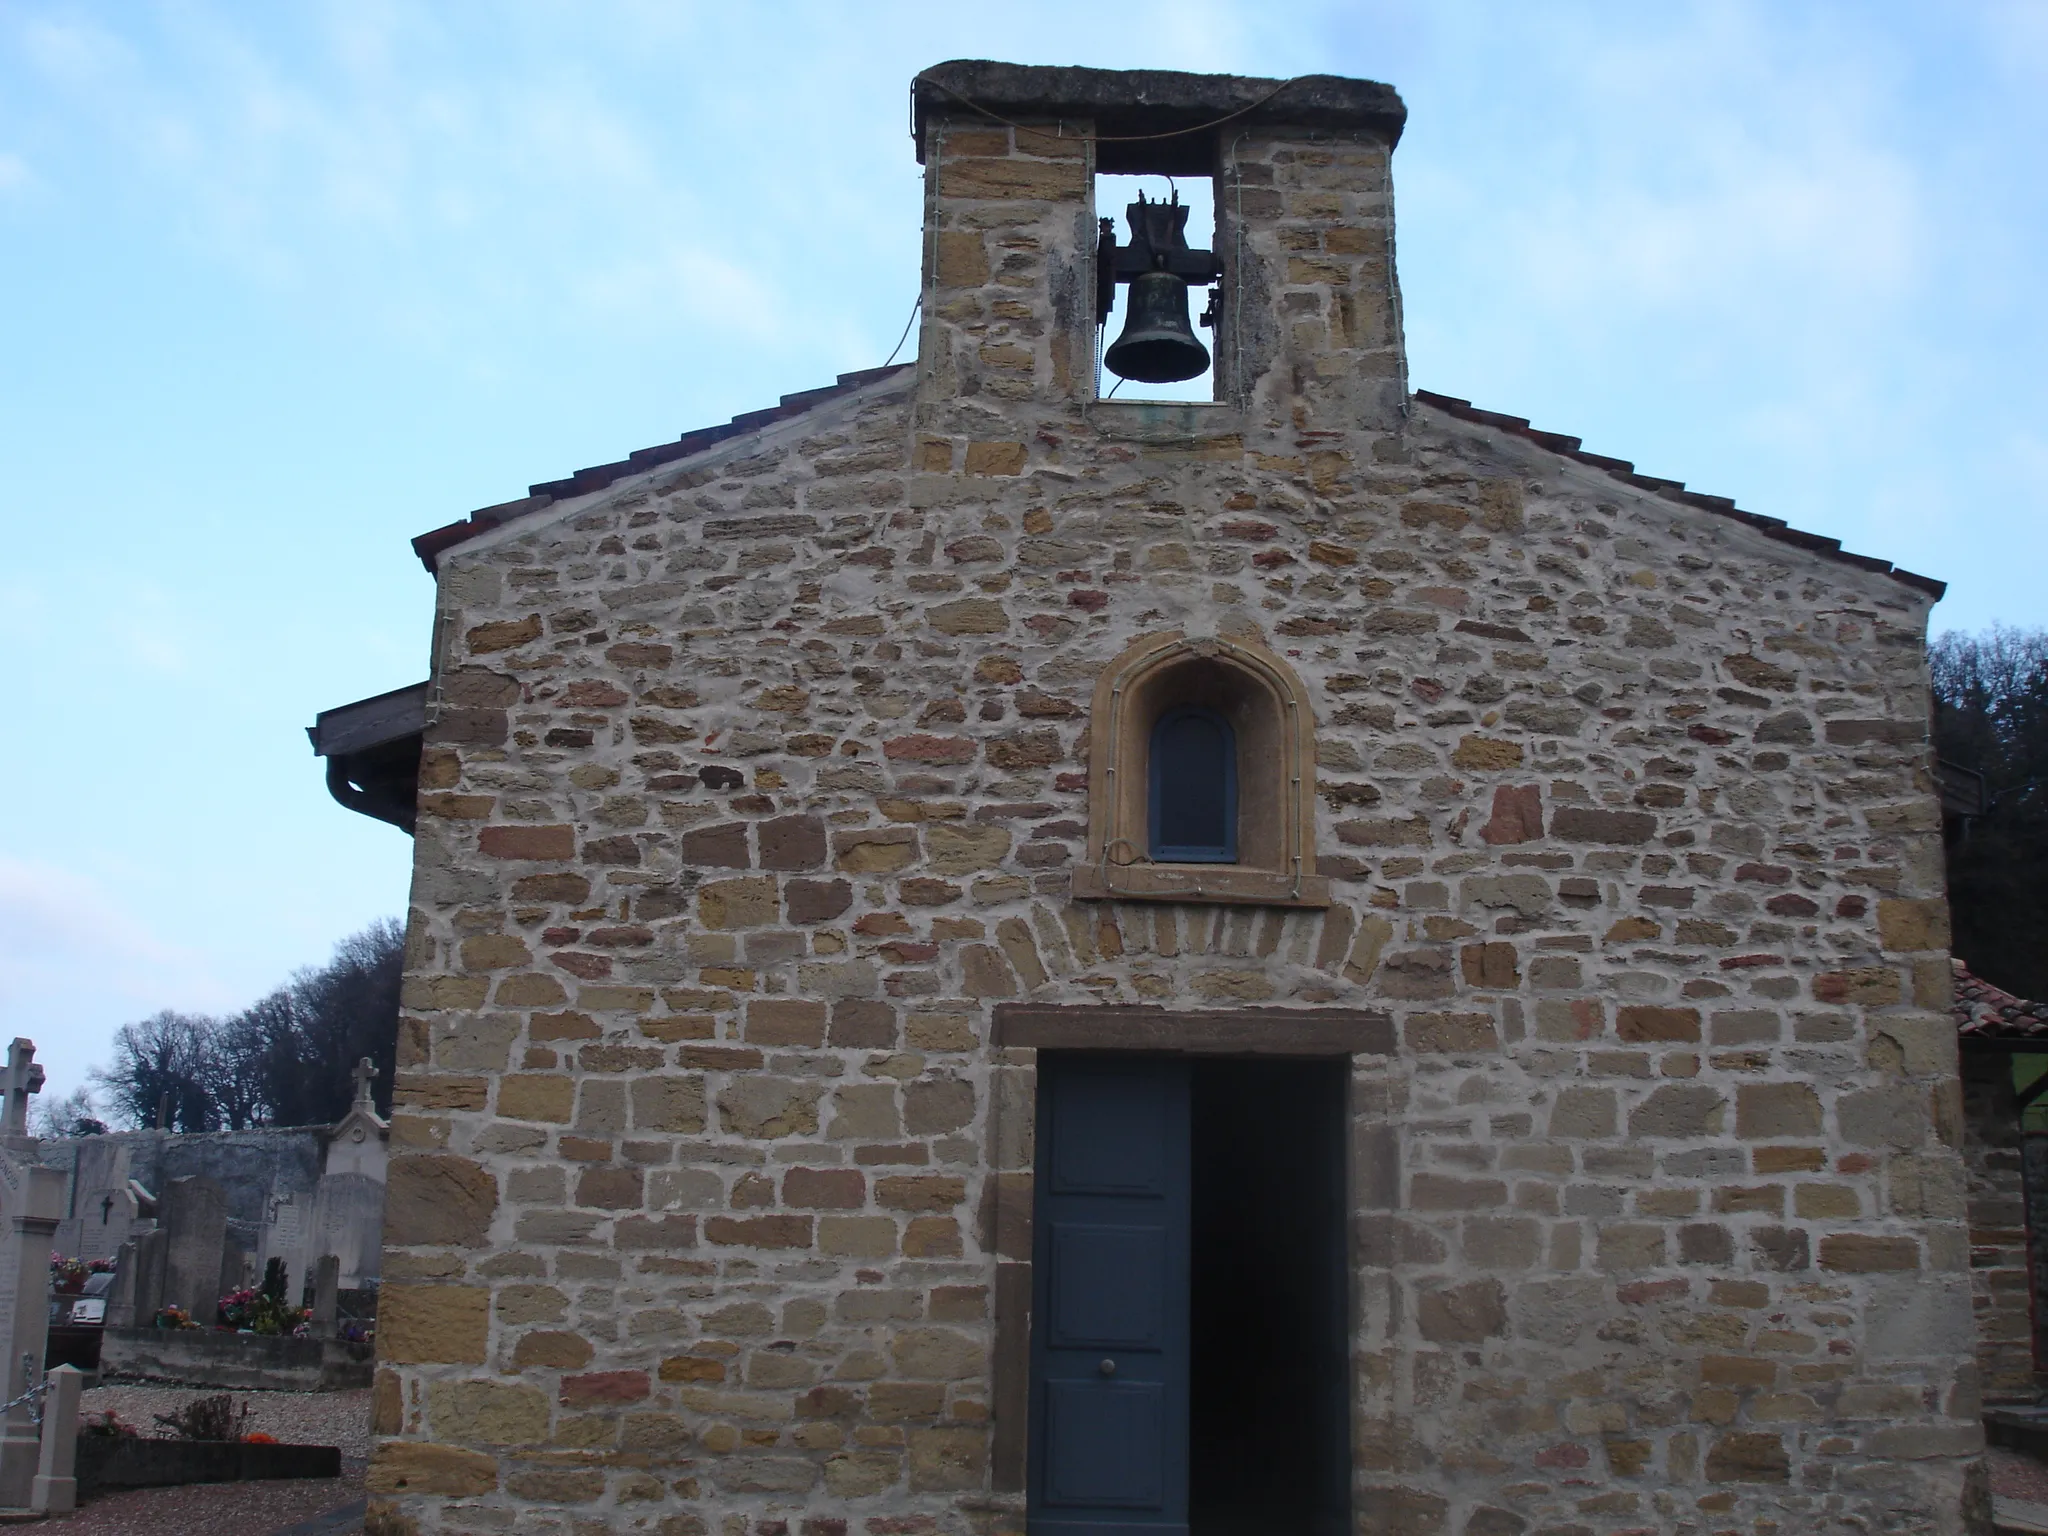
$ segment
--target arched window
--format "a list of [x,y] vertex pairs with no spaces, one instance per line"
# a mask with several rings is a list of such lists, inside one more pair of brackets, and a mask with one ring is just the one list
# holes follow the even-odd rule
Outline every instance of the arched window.
[[1286,660],[1249,636],[1204,638],[1170,632],[1140,637],[1106,665],[1097,679],[1089,729],[1087,861],[1072,873],[1077,899],[1228,903],[1312,907],[1330,905],[1330,879],[1316,870],[1315,727],[1308,696]]
[[1237,859],[1237,737],[1230,723],[1215,710],[1190,704],[1167,709],[1153,726],[1149,756],[1149,849],[1152,860],[1185,863],[1235,863]]

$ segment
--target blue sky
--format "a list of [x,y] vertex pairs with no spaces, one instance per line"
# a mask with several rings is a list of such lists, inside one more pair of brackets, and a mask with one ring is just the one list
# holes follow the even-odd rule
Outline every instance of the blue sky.
[[1937,628],[2044,623],[2048,217],[2048,5],[1267,3],[698,5],[647,0],[94,4],[0,0],[0,626],[11,698],[0,797],[0,1025],[37,1039],[57,1093],[77,1085],[119,1023],[162,1007],[235,1008],[405,899],[410,842],[329,802],[301,730],[318,710],[423,676],[431,590],[405,541],[478,505],[883,360],[916,297],[920,178],[906,130],[909,76],[946,57],[1376,77],[1399,87],[1412,112],[1395,173],[1412,378],[1950,582]]

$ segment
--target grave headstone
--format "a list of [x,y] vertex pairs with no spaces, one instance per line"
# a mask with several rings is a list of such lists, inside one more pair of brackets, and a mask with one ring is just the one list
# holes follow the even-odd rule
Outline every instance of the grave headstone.
[[[228,1230],[224,1235],[215,1299],[252,1284],[250,1251],[235,1232]],[[208,1325],[215,1321],[210,1307],[207,1314],[199,1320]]]
[[158,1227],[136,1234],[135,1327],[150,1327],[159,1309],[164,1305],[169,1240],[167,1232]]
[[126,1139],[110,1135],[76,1139],[72,1144],[72,1212],[59,1231],[58,1251],[88,1259],[111,1257],[129,1236],[140,1211],[130,1184],[131,1147]]
[[139,1238],[129,1238],[116,1250],[114,1279],[109,1289],[104,1321],[106,1329],[137,1327],[137,1307],[139,1268],[138,1257]]
[[312,1328],[315,1336],[325,1338],[334,1336],[338,1311],[338,1296],[341,1262],[339,1255],[329,1254],[320,1258],[315,1265]]
[[223,1274],[229,1212],[226,1192],[218,1182],[202,1175],[170,1180],[159,1202],[160,1223],[167,1236],[163,1304],[182,1306],[201,1324],[211,1324]]
[[[17,1399],[32,1381],[40,1380],[48,1330],[51,1243],[63,1210],[66,1176],[62,1170],[26,1164],[0,1150],[0,1348],[5,1348],[2,1402]],[[40,1457],[40,1434],[27,1403],[9,1410],[0,1424],[0,1507],[26,1508]]]

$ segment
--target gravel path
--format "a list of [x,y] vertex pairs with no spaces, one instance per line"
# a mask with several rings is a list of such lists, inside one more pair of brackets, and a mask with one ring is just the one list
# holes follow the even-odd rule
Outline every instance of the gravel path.
[[[334,1393],[234,1392],[233,1398],[251,1409],[249,1427],[290,1443],[336,1445],[343,1454],[340,1478],[191,1485],[104,1494],[70,1515],[53,1518],[37,1527],[70,1536],[274,1536],[363,1499],[369,1437],[370,1392],[360,1390]],[[82,1394],[81,1409],[96,1412],[111,1409],[146,1432],[154,1430],[153,1417],[215,1393],[204,1388],[123,1386],[97,1388]],[[360,1530],[359,1520],[321,1526],[322,1535]]]
[[[341,1479],[186,1485],[168,1488],[134,1490],[103,1495],[69,1515],[54,1517],[32,1528],[76,1536],[273,1536],[364,1497],[363,1460],[345,1461]],[[360,1519],[333,1528],[337,1533],[361,1530]]]

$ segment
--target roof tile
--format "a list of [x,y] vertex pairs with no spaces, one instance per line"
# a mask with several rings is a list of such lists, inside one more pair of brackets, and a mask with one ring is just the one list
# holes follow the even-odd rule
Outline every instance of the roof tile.
[[1582,451],[1581,439],[1533,428],[1528,420],[1478,408],[1465,399],[1417,390],[1414,399],[1462,420],[1505,430],[1576,461],[1604,471],[1629,484],[1743,523],[1773,539],[1862,569],[1891,576],[1906,585],[1939,599],[1946,590],[1943,582],[1899,568],[1883,560],[1842,551],[1839,540],[1790,528],[1783,520],[1741,511],[1730,498],[1709,496],[1685,490],[1684,483],[1636,473],[1633,463]]
[[439,554],[510,520],[540,510],[558,501],[602,490],[618,480],[706,450],[728,440],[795,416],[915,365],[905,364],[840,374],[834,384],[783,396],[777,406],[736,415],[730,422],[685,432],[676,440],[635,451],[622,460],[578,470],[572,476],[532,485],[528,497],[478,509],[462,519],[418,536],[411,543],[426,569],[434,572]]
[[1988,1041],[2039,1040],[2048,1048],[2048,1004],[2022,999],[1974,976],[1961,959],[1953,959],[1954,981],[1952,1008],[1960,1039]]

